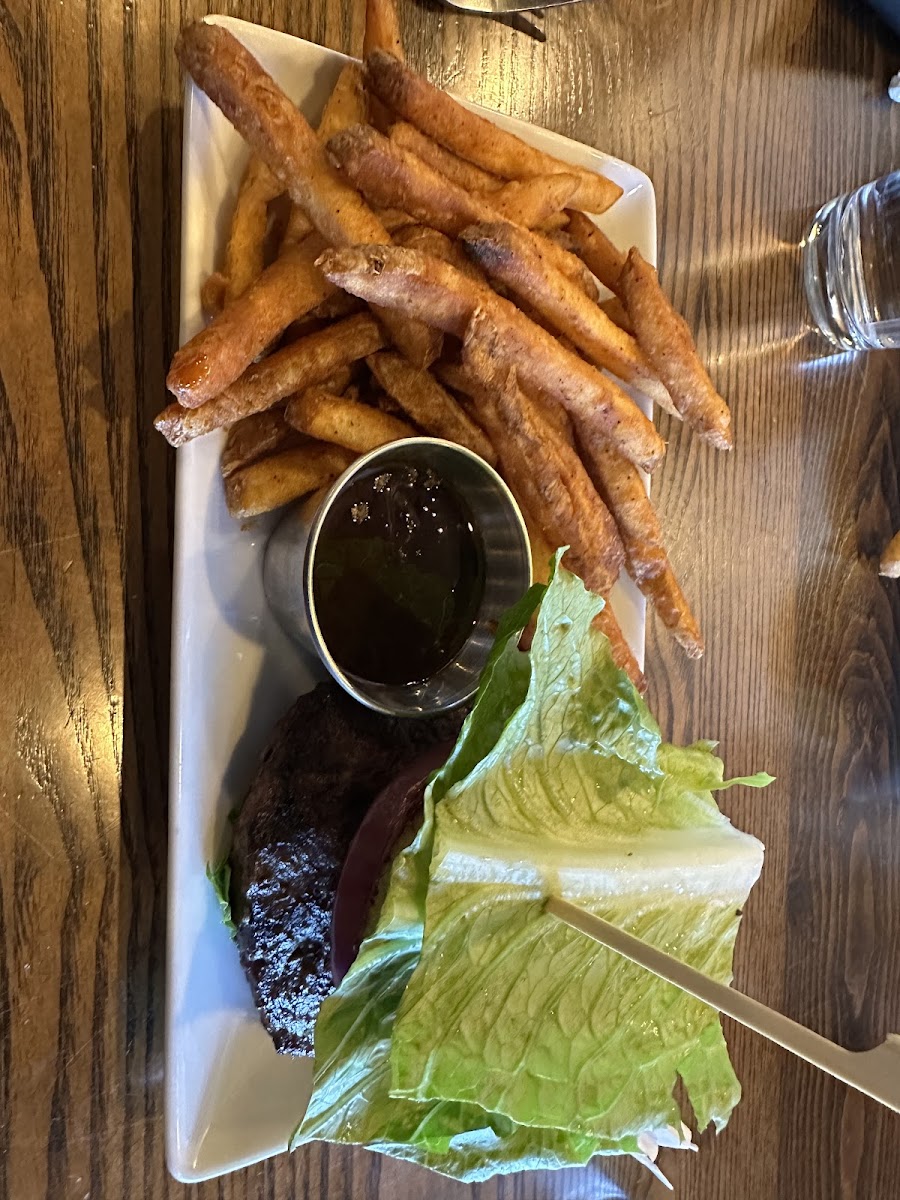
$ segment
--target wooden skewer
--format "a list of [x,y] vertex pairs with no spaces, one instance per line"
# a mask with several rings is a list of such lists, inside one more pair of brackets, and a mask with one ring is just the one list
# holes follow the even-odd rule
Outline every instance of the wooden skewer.
[[854,1052],[839,1046],[811,1030],[727,985],[714,980],[636,937],[560,898],[552,897],[546,902],[546,910],[560,920],[777,1044],[895,1111],[900,1113],[900,1035],[891,1033],[881,1045],[868,1051]]

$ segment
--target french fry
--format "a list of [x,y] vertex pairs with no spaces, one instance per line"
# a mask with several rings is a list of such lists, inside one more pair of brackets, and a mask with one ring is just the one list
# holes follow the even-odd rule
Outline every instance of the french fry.
[[278,508],[332,482],[351,464],[356,456],[351,452],[338,447],[312,441],[261,459],[225,478],[225,497],[229,512],[235,519],[244,520]]
[[548,261],[527,233],[513,225],[507,224],[471,226],[461,233],[461,240],[480,267],[536,309],[555,331],[568,339],[591,361],[637,387],[659,404],[672,410],[671,401],[635,340],[616,326],[597,305]]
[[173,446],[179,446],[199,436],[271,407],[289,395],[325,380],[338,369],[377,351],[385,344],[385,337],[378,322],[369,314],[360,314],[302,338],[253,365],[233,384],[218,395],[195,408],[185,408],[178,404],[169,405],[154,421],[155,426]]
[[501,189],[492,191],[485,196],[485,200],[505,219],[529,229],[542,229],[556,218],[561,216],[564,223],[567,219],[563,212],[579,185],[579,177],[569,174],[553,174],[520,181],[516,180],[506,183]]
[[632,322],[638,342],[666,387],[677,410],[686,422],[695,428],[703,439],[720,449],[730,449],[732,445],[731,416],[727,403],[717,392],[698,355],[687,323],[673,308],[660,287],[656,271],[645,261],[636,248],[632,247],[618,281],[619,292]]
[[224,306],[227,280],[222,272],[216,271],[209,275],[202,285],[200,295],[201,305],[205,313],[211,316],[217,315]]
[[323,389],[309,389],[302,394],[291,399],[285,408],[285,421],[297,431],[327,443],[341,446],[358,453],[365,453],[385,444],[416,435],[416,430],[411,425],[357,400],[336,395]]
[[612,441],[629,460],[651,471],[663,458],[665,447],[658,433],[632,400],[609,378],[562,346],[509,302],[439,260],[401,247],[383,246],[326,252],[317,262],[328,279],[361,298],[396,309],[429,322],[446,332],[462,338],[476,309],[480,308],[489,314],[498,331],[497,352],[503,363],[516,367],[520,381],[529,392],[544,392],[580,421],[586,437]]
[[622,188],[600,175],[562,162],[534,148],[466,108],[448,94],[434,87],[384,50],[376,49],[366,56],[365,65],[367,86],[378,98],[401,117],[459,156],[504,179],[521,179],[557,173],[577,174],[581,185],[571,200],[572,207],[592,212],[602,213],[622,195]]
[[396,233],[393,240],[396,245],[429,254],[451,264],[464,274],[483,285],[487,286],[486,276],[465,252],[460,244],[439,231],[428,226],[416,224],[407,226]]
[[405,57],[400,32],[398,15],[394,0],[366,0],[363,51],[364,57],[374,50],[388,51],[400,61],[404,61]]
[[626,254],[619,250],[605,234],[583,212],[569,211],[569,223],[567,229],[568,243],[602,284],[618,295],[619,278],[625,265]]
[[301,207],[292,202],[282,238],[280,252],[284,252],[286,248],[303,243],[305,239],[311,235],[313,231],[312,224]]
[[[502,423],[502,430],[490,430],[502,462],[512,468],[523,484],[526,475],[531,481],[524,486],[541,500],[535,515],[551,541],[570,547],[569,556],[578,563],[578,573],[589,588],[605,595],[614,584],[625,561],[624,549],[614,521],[573,447],[545,420],[538,405],[527,397],[518,384],[514,367],[500,363],[496,350],[497,332],[486,313],[475,313],[465,334],[462,357],[464,365],[490,393]],[[528,509],[536,512],[532,501]]]
[[284,187],[258,155],[251,154],[240,184],[225,252],[223,272],[226,282],[224,299],[226,303],[242,295],[263,271],[269,202],[284,191]]
[[885,577],[892,578],[900,578],[900,531],[890,541],[882,554],[879,566],[879,574]]
[[294,448],[308,440],[285,422],[284,412],[279,406],[244,418],[229,427],[220,462],[220,471],[225,478],[263,457],[277,451]]
[[474,193],[488,193],[495,192],[503,187],[502,180],[451,152],[407,122],[399,121],[390,126],[389,137],[391,141],[420,158],[429,166],[457,186]]
[[671,568],[668,564],[660,574],[646,579],[641,586],[641,590],[651,602],[663,622],[690,658],[697,659],[704,654],[705,648],[700,628]]
[[604,596],[605,606],[592,622],[592,627],[603,634],[608,638],[613,659],[617,666],[628,674],[638,691],[643,692],[646,688],[646,681],[634,655],[622,632],[608,599]]
[[167,387],[185,407],[194,407],[216,396],[237,379],[289,324],[321,304],[334,290],[301,247],[292,248],[275,261],[238,299],[226,304],[217,317],[174,355],[167,377]]
[[[471,400],[471,412],[478,423],[482,423],[480,415],[483,407],[490,417],[492,401],[483,384],[461,363],[449,363],[441,362],[432,368],[438,379],[453,391]],[[574,436],[571,420],[563,407],[545,396],[531,396],[532,401],[539,404],[542,416],[568,444],[574,444]],[[492,441],[496,440],[491,432]]]
[[356,62],[350,62],[343,67],[333,90],[327,102],[317,130],[319,140],[323,145],[337,131],[367,121],[367,106],[361,68]]
[[700,629],[670,566],[658,518],[648,496],[644,482],[635,468],[608,446],[589,445],[579,438],[581,456],[587,471],[612,513],[624,545],[628,572],[656,609],[665,625],[690,657],[697,658],[704,653],[704,645]]
[[494,449],[482,430],[467,415],[459,404],[429,373],[415,369],[402,356],[389,352],[383,352],[369,357],[366,362],[376,380],[410,418],[427,434],[455,442],[471,450],[493,465],[497,462]]
[[[453,184],[408,150],[390,141],[370,126],[359,125],[340,132],[328,142],[329,157],[366,196],[377,207],[395,206],[411,214],[420,222],[455,238],[467,225],[502,221],[498,212],[483,199]],[[533,235],[557,268],[584,287],[593,300],[598,297],[596,285],[581,260],[538,234]]]
[[634,336],[634,329],[625,307],[617,296],[612,296],[600,301],[600,307],[612,321],[628,334]]
[[[385,227],[354,188],[346,183],[328,163],[321,144],[300,111],[248,51],[224,27],[196,21],[183,29],[176,43],[176,54],[185,70],[222,111],[285,188],[329,245],[340,246],[369,242],[381,244],[389,240]],[[440,341],[425,328],[385,316],[391,338],[416,365],[426,365],[440,354]]]

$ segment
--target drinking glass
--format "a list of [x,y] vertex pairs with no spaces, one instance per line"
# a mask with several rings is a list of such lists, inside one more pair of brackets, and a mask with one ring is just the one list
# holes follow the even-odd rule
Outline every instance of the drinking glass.
[[892,173],[827,202],[817,213],[802,244],[802,265],[804,284],[811,313],[821,333],[835,346],[849,350],[900,348],[900,170]]

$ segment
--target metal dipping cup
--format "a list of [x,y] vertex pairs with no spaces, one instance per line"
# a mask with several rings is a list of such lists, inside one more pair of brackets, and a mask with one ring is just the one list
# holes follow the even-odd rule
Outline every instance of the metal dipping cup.
[[[393,716],[421,717],[448,710],[472,698],[492,646],[499,617],[523,595],[532,581],[529,539],[522,514],[503,480],[485,461],[467,449],[440,439],[420,437],[393,442],[360,458],[336,480],[317,508],[304,501],[288,511],[270,536],[264,559],[263,580],[268,604],[286,633],[303,649],[315,651],[333,678],[352,696],[371,709]],[[454,660],[425,681],[403,684],[386,684],[365,680],[343,671],[332,656],[324,640],[317,615],[313,581],[318,540],[327,514],[351,481],[364,471],[382,464],[431,469],[457,492],[467,505],[483,545],[485,579],[482,600],[473,629]]]

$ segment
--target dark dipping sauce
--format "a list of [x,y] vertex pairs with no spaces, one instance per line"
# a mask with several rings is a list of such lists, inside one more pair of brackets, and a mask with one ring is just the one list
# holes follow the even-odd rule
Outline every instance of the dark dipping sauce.
[[312,583],[316,612],[322,639],[343,672],[369,682],[398,685],[425,681],[453,661],[473,630],[483,595],[484,561],[482,541],[463,498],[432,470],[388,463],[360,473],[332,505],[319,532]]

